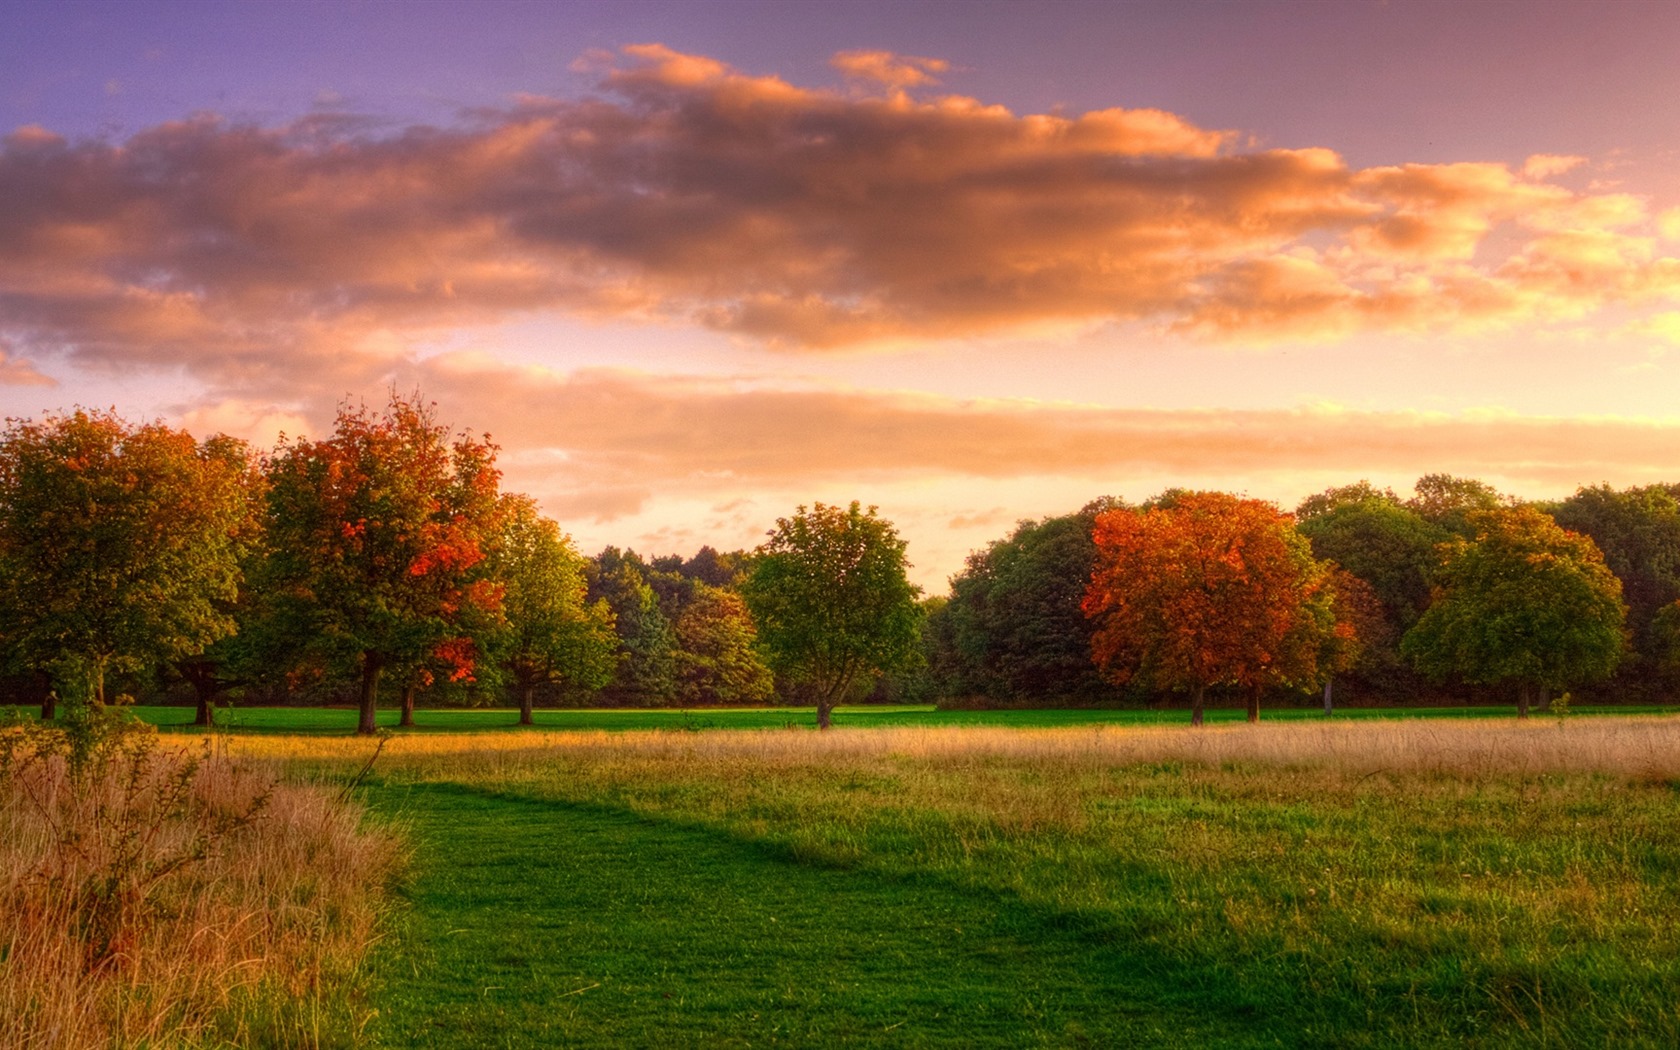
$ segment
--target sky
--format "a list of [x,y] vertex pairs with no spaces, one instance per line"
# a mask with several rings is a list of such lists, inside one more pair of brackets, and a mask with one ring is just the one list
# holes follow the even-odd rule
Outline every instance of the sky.
[[800,503],[863,501],[898,525],[919,583],[938,594],[966,556],[1026,520],[1072,511],[1100,495],[1140,501],[1169,486],[1224,489],[1281,503],[1363,478],[1405,494],[1422,473],[1468,474],[1525,498],[1563,497],[1579,486],[1680,480],[1680,3],[612,3],[0,3],[0,413],[25,418],[84,405],[255,441],[326,433],[339,404],[419,391],[447,422],[498,441],[506,488],[530,493],[590,553],[610,543],[652,555],[753,546]]

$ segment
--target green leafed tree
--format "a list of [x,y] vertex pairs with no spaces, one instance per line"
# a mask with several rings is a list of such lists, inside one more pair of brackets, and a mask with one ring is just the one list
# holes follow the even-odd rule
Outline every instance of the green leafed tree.
[[678,646],[675,653],[678,695],[683,704],[752,704],[765,702],[773,696],[773,676],[761,653],[755,625],[742,597],[734,592],[695,580],[674,626]]
[[1588,537],[1566,531],[1536,508],[1473,511],[1468,518],[1475,537],[1447,544],[1436,577],[1436,599],[1402,641],[1402,650],[1425,673],[1438,678],[1456,675],[1471,683],[1516,686],[1519,717],[1526,717],[1531,701],[1541,691],[1604,679],[1614,671],[1623,653],[1625,613],[1620,582],[1607,568],[1601,553]]
[[895,671],[918,657],[920,612],[917,589],[908,581],[904,542],[873,506],[865,510],[855,501],[845,508],[817,503],[779,520],[760,549],[742,589],[773,668],[815,700],[819,728],[830,726],[832,710],[875,673]]
[[676,700],[676,633],[649,579],[656,572],[633,552],[607,547],[592,559],[587,569],[590,600],[605,600],[611,610],[620,648],[617,667],[605,690],[605,698],[612,704],[635,706],[665,706]]
[[936,625],[935,639],[948,632],[953,651],[936,663],[950,669],[944,688],[952,694],[978,693],[999,701],[1048,703],[1093,699],[1113,692],[1090,660],[1092,625],[1080,609],[1098,554],[1091,532],[1098,512],[1114,508],[1114,500],[1097,501],[1075,514],[1021,523],[1010,536],[970,555],[962,572],[952,579],[950,601],[939,615],[949,626]]
[[394,394],[383,412],[347,405],[340,407],[332,435],[320,440],[299,439],[280,445],[268,471],[267,521],[270,555],[263,571],[273,632],[284,638],[295,655],[331,666],[353,667],[360,678],[358,733],[374,733],[380,679],[388,670],[409,687],[418,673],[436,666],[455,681],[472,677],[479,659],[480,634],[500,622],[501,587],[485,575],[484,556],[499,510],[494,445],[466,434],[454,435],[434,419],[431,407]]
[[1368,585],[1377,603],[1380,622],[1366,617],[1358,658],[1351,667],[1352,677],[1367,689],[1387,694],[1417,690],[1422,684],[1400,656],[1398,641],[1430,604],[1430,577],[1438,560],[1437,547],[1453,535],[1398,501],[1392,494],[1361,484],[1333,489],[1302,501],[1297,528],[1308,540],[1316,557],[1329,560]]
[[1589,536],[1602,552],[1607,567],[1621,580],[1628,611],[1628,625],[1633,651],[1615,676],[1617,687],[1649,688],[1672,683],[1673,670],[1664,659],[1665,638],[1655,623],[1659,611],[1680,599],[1680,486],[1656,485],[1615,490],[1606,485],[1579,488],[1575,494],[1550,509],[1553,517],[1563,528]]
[[231,611],[240,583],[240,555],[255,529],[250,464],[243,444],[221,436],[199,444],[187,433],[159,424],[131,424],[110,413],[79,410],[66,415],[10,421],[0,440],[0,619],[13,660],[22,667],[49,672],[62,696],[81,702],[103,703],[108,676],[192,657],[235,630]]
[[618,650],[611,609],[604,600],[588,601],[584,559],[555,522],[539,514],[529,498],[522,496],[504,496],[499,528],[489,556],[489,576],[503,587],[502,608],[505,626],[496,636],[495,652],[520,702],[520,725],[531,725],[535,692],[539,686],[556,683],[576,690],[593,691],[607,684],[617,666]]
[[1475,532],[1470,516],[1476,512],[1499,509],[1511,505],[1512,501],[1483,481],[1441,473],[1421,476],[1414,485],[1414,496],[1404,505],[1429,522],[1454,534],[1468,538]]

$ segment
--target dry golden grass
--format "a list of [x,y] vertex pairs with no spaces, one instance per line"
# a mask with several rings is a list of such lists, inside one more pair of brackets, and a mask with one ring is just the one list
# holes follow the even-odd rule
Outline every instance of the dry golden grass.
[[[1509,720],[1373,720],[1204,727],[1112,727],[1051,728],[933,727],[768,731],[524,732],[408,735],[390,738],[378,763],[381,770],[443,774],[468,773],[481,780],[571,755],[725,761],[736,758],[775,764],[827,763],[889,758],[1071,762],[1108,766],[1170,762],[1218,766],[1229,764],[1320,768],[1355,773],[1432,773],[1461,776],[1590,773],[1644,779],[1680,779],[1680,716]],[[235,754],[290,763],[356,763],[367,760],[375,744],[356,738],[246,736],[231,742]]]
[[376,933],[382,886],[401,855],[394,837],[361,828],[361,812],[317,788],[277,783],[250,763],[139,739],[99,754],[79,776],[71,774],[63,755],[41,755],[13,737],[0,776],[0,1046],[17,1049],[265,1044],[308,1047],[342,1037],[357,1018],[339,993]]

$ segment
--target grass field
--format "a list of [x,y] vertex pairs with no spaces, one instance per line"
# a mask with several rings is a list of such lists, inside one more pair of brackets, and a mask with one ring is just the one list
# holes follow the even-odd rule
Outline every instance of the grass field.
[[[1680,720],[1668,719],[1354,720],[1190,729],[1099,726],[1038,729],[927,726],[809,732],[408,734],[391,741],[363,792],[374,811],[404,830],[415,848],[404,919],[378,955],[373,1038],[394,1047],[723,1045],[996,1046],[1680,1046]],[[352,738],[240,735],[234,751],[342,779],[372,748]]]
[[[857,708],[831,733],[809,731],[809,710],[543,712],[552,724],[513,730],[510,711],[422,712],[432,726],[376,742],[348,734],[349,711],[240,710],[249,723],[215,738],[215,753],[330,800],[381,750],[356,792],[379,840],[394,832],[410,859],[393,884],[372,869],[360,883],[368,906],[391,917],[368,965],[338,964],[330,997],[357,1027],[311,1032],[308,1044],[399,1047],[678,1046],[1680,1046],[1680,716],[1504,719],[1485,708],[1344,712],[1336,718],[1287,709],[1263,725],[1148,725],[1157,712],[935,712],[927,708]],[[198,747],[193,737],[166,733],[167,747]],[[316,920],[327,933],[344,924],[327,909]],[[151,720],[183,709],[144,708]]]
[[[779,729],[791,726],[815,727],[813,708],[775,707],[726,709],[555,709],[535,711],[535,727],[517,727],[517,711],[509,709],[417,709],[414,732],[454,732],[558,730],[591,731],[749,729]],[[1002,726],[1024,728],[1107,725],[1120,726],[1188,725],[1189,710],[1121,709],[1054,709],[986,711],[937,710],[931,705],[869,705],[837,708],[835,725],[856,728],[907,726]],[[218,729],[243,733],[324,734],[351,733],[358,716],[352,708],[284,707],[234,707],[217,711]],[[1337,720],[1417,718],[1510,718],[1515,707],[1485,706],[1340,708],[1332,717]],[[167,730],[194,731],[191,706],[141,706],[130,708],[140,719]],[[1324,721],[1318,707],[1278,707],[1263,710],[1264,721]],[[1677,708],[1650,706],[1574,707],[1573,714],[1643,715],[1673,712]],[[1208,708],[1207,719],[1214,723],[1241,722],[1245,716],[1241,708]],[[378,719],[379,726],[397,729],[398,711],[381,710]],[[19,714],[30,715],[32,709],[18,708]]]

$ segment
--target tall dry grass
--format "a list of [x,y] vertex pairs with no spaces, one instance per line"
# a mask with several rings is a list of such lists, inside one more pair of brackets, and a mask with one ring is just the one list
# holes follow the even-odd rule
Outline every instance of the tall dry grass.
[[[708,763],[740,759],[773,764],[820,764],[897,758],[962,761],[988,758],[1113,766],[1169,762],[1214,766],[1232,764],[1323,769],[1348,773],[1427,773],[1461,777],[1577,773],[1658,780],[1680,778],[1680,716],[1509,720],[1372,720],[1203,727],[1076,727],[1029,729],[996,727],[909,727],[783,731],[747,730],[425,734],[390,738],[379,763],[382,770],[444,775],[467,772],[483,780],[568,756],[684,759]],[[374,744],[351,738],[251,736],[233,742],[237,753],[254,758],[336,767],[366,759]]]
[[82,757],[68,756],[45,731],[0,733],[0,1048],[165,1047],[204,1045],[319,1046],[354,1037],[360,1011],[346,984],[377,932],[383,886],[401,856],[394,836],[362,827],[361,812],[317,788],[280,783],[258,766],[204,748],[163,746],[152,734],[128,734]]

